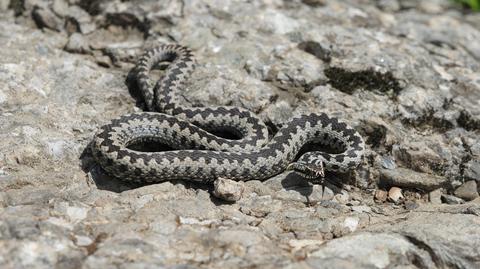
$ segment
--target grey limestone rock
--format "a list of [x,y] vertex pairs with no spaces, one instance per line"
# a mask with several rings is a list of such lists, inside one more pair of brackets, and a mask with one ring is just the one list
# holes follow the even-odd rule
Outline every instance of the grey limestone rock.
[[[472,186],[480,181],[480,74],[480,13],[465,12],[447,0],[423,1],[342,1],[304,0],[282,1],[179,0],[155,1],[0,0],[0,268],[410,268],[479,268],[479,201]],[[324,112],[347,122],[362,134],[367,144],[364,161],[354,172],[343,174],[327,173],[324,182],[309,182],[286,171],[264,182],[254,181],[233,184],[236,203],[228,203],[214,197],[214,186],[188,180],[145,185],[110,178],[93,160],[88,146],[98,128],[117,116],[143,110],[128,84],[127,75],[142,51],[160,43],[177,43],[190,47],[196,55],[198,67],[179,96],[186,106],[232,105],[251,110],[264,120],[272,137],[292,116],[308,112]],[[386,202],[389,188],[400,186],[405,199],[399,204]]]
[[240,200],[244,192],[245,188],[242,182],[238,182],[231,180],[222,178],[218,178],[214,183],[214,189],[213,194],[218,198],[222,199],[226,201],[230,201],[232,202]]
[[454,194],[458,197],[468,201],[476,199],[479,195],[477,189],[477,184],[475,180],[471,180],[464,183],[459,187],[455,190]]
[[382,169],[380,172],[381,177],[379,183],[392,186],[397,186],[420,189],[428,191],[441,187],[449,182],[447,179],[439,176],[416,172],[408,169],[402,168],[398,168],[393,170],[386,169]]

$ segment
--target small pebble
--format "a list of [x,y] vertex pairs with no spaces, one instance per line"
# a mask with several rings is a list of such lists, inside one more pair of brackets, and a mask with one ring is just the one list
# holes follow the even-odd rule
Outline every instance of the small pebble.
[[93,243],[93,240],[90,238],[86,236],[76,235],[74,235],[74,241],[77,246],[82,246],[84,247],[89,245]]
[[218,179],[214,181],[214,188],[213,195],[218,198],[226,201],[233,202],[240,200],[244,191],[245,188],[242,182],[233,181],[233,180],[222,178],[218,178]]
[[388,196],[388,192],[384,190],[379,190],[381,189],[377,190],[376,189],[374,197],[377,202],[385,202],[387,200]]
[[89,210],[88,208],[82,207],[81,207],[70,206],[66,208],[66,214],[72,222],[78,222],[86,218]]
[[288,243],[292,248],[292,252],[295,252],[303,248],[310,246],[318,246],[323,244],[325,242],[322,240],[317,240],[305,239],[301,240],[293,239],[288,242]]
[[46,152],[55,159],[59,159],[63,157],[65,153],[66,143],[66,141],[60,140],[55,140],[53,141],[48,141],[46,144]]
[[441,198],[442,194],[441,190],[442,190],[441,188],[430,192],[428,196],[429,197],[429,201],[434,204],[441,204],[442,202]]
[[459,187],[455,190],[454,195],[467,201],[473,200],[480,196],[479,195],[477,189],[477,184],[475,180],[471,180],[464,183]]
[[391,201],[395,203],[398,203],[404,200],[404,197],[402,193],[402,189],[397,187],[391,187],[388,193],[388,197],[389,201]]
[[395,169],[396,167],[395,161],[394,161],[392,157],[388,156],[382,158],[382,167],[388,169]]
[[417,208],[419,207],[417,206],[419,206],[417,202],[413,201],[405,201],[405,202],[404,206],[406,210],[413,210]]
[[341,204],[346,204],[349,200],[350,198],[348,192],[344,191],[340,192],[342,193],[339,193],[334,196],[334,200]]
[[357,217],[346,217],[344,221],[344,227],[348,228],[351,232],[354,232],[357,228],[360,221],[361,220]]
[[85,39],[82,34],[78,33],[73,33],[70,37],[68,42],[65,47],[65,50],[69,52],[76,53],[84,54],[90,51],[90,48],[88,43]]

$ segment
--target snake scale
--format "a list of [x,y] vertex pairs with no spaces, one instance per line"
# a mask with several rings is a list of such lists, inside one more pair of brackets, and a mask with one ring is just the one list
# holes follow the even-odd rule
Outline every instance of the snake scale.
[[[147,50],[139,59],[133,70],[134,78],[149,112],[136,113],[124,115],[101,127],[95,136],[92,145],[93,156],[103,169],[112,175],[121,179],[145,182],[155,182],[178,179],[187,179],[205,182],[211,182],[219,177],[237,180],[264,180],[280,173],[287,169],[295,171],[308,179],[323,178],[325,170],[344,172],[355,168],[360,163],[364,149],[364,140],[354,129],[334,117],[330,117],[323,113],[299,115],[291,119],[269,140],[267,127],[256,115],[247,110],[236,107],[182,107],[176,94],[185,87],[185,82],[194,70],[195,61],[191,51],[187,48],[179,45],[162,45],[153,49]],[[167,145],[171,150],[152,152],[135,150],[131,146],[140,143],[156,143]],[[155,84],[149,79],[150,71],[162,62],[170,62],[164,74]],[[301,157],[296,156],[312,143],[327,146],[335,150],[335,154],[319,151],[306,151]],[[234,135],[234,138],[225,138],[214,133],[227,132]]]

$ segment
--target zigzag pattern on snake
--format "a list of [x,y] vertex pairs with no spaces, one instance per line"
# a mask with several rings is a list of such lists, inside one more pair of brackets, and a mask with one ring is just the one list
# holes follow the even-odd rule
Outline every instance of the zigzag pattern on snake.
[[[323,113],[296,116],[289,121],[268,142],[268,131],[264,123],[254,114],[247,110],[235,107],[202,107],[188,108],[181,105],[175,94],[185,87],[185,82],[194,70],[195,61],[190,50],[178,45],[163,45],[147,51],[140,58],[133,72],[138,87],[141,92],[148,110],[158,112],[146,112],[124,115],[101,127],[92,144],[92,150],[94,157],[104,170],[110,174],[122,179],[146,182],[155,182],[178,179],[186,179],[209,182],[221,177],[237,180],[265,180],[290,168],[308,179],[324,177],[324,169],[343,172],[353,169],[360,163],[364,149],[364,142],[361,136],[351,127],[335,118],[330,117]],[[145,152],[132,149],[131,146],[142,142],[167,144],[172,150],[153,152]],[[163,61],[170,62],[163,77],[155,84],[149,78],[150,70]],[[319,151],[309,151],[298,157],[302,147],[311,143],[324,145],[336,150],[336,154]],[[213,134],[219,132],[230,132],[240,139],[227,139]]]

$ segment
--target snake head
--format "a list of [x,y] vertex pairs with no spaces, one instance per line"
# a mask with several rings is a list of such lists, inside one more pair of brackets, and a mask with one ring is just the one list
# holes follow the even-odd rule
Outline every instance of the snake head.
[[293,163],[292,163],[287,166],[287,170],[292,170],[304,177],[304,178],[309,179],[314,179],[323,178],[324,176],[324,171],[323,162],[319,162],[319,164],[311,164],[303,162],[295,162]]

